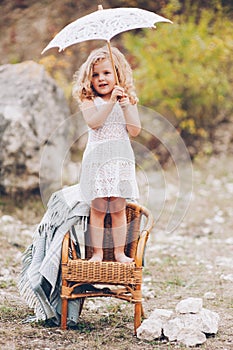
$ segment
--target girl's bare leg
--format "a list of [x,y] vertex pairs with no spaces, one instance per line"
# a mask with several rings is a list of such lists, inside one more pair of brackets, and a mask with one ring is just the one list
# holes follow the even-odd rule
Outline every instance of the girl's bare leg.
[[103,259],[103,249],[102,244],[103,246],[104,224],[104,219],[106,214],[108,202],[105,198],[97,198],[92,201],[90,215],[90,229],[91,243],[93,247],[93,255],[91,259],[88,261],[102,261]]
[[112,230],[114,245],[114,253],[116,261],[123,263],[130,263],[134,260],[133,259],[126,256],[124,252],[124,249],[126,238],[127,223],[126,218],[125,207],[126,203],[124,198],[121,198],[111,197],[109,203],[109,209],[111,214],[112,222]]

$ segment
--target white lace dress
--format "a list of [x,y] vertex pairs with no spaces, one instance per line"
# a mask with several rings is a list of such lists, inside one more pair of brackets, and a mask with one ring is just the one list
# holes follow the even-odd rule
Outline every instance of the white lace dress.
[[[83,156],[80,183],[80,188],[83,196],[88,203],[95,198],[112,197],[117,197],[135,199],[139,198],[139,193],[136,180],[135,167],[135,159],[133,150],[131,145],[126,127],[124,116],[120,105],[116,103],[103,125],[97,129],[93,129],[89,128],[88,133],[88,141]],[[93,100],[98,110],[105,102],[102,98],[98,97]]]

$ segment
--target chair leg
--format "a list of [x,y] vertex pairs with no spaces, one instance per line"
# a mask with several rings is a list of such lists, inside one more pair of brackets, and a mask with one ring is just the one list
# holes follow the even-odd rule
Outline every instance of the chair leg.
[[136,335],[137,328],[141,325],[142,308],[142,303],[140,302],[136,303],[135,302],[135,306],[134,321],[134,334]]
[[67,328],[67,322],[68,306],[68,300],[63,298],[62,298],[61,315],[61,328],[62,330],[66,330]]
[[79,316],[80,316],[82,311],[85,299],[86,298],[80,298],[80,303]]

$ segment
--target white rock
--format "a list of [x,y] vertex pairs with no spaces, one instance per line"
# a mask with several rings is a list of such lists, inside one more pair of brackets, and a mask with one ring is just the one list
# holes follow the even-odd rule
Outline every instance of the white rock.
[[184,324],[185,328],[188,329],[193,330],[197,330],[207,334],[216,334],[218,330],[219,316],[217,313],[203,308],[200,312],[201,313],[191,314],[183,314],[179,316],[179,317]]
[[144,283],[146,283],[151,282],[152,278],[151,276],[147,276],[143,279]]
[[222,274],[220,277],[221,281],[222,280],[233,282],[233,274],[226,274],[228,275]]
[[201,328],[201,318],[200,313],[192,314],[194,313],[190,313],[188,314],[180,314],[179,317],[183,323],[184,324],[184,328],[192,330],[196,330],[201,331],[200,326]]
[[148,298],[146,299],[151,299],[155,298],[155,291],[151,290],[146,290],[148,291],[143,291],[143,297]]
[[183,328],[179,333],[177,337],[177,341],[187,346],[193,346],[202,344],[206,341],[206,337],[205,334],[197,330],[193,330],[189,328]]
[[176,340],[179,333],[184,327],[184,323],[182,322],[180,318],[176,317],[175,319],[169,320],[164,324],[163,329],[163,333],[169,340],[170,341],[174,341]]
[[203,304],[203,302],[201,298],[195,298],[191,297],[180,301],[176,306],[176,312],[181,313],[179,314],[193,313],[197,313],[201,311]]
[[69,158],[70,141],[68,119],[70,112],[64,94],[53,79],[47,74],[43,66],[31,61],[26,61],[16,64],[6,64],[1,66],[0,73],[0,137],[1,141],[0,164],[1,171],[0,184],[7,193],[38,190],[38,182],[41,182],[48,188],[47,183],[56,189],[61,187],[61,170],[66,170],[67,159]]
[[160,309],[154,309],[148,319],[143,322],[137,331],[137,337],[144,340],[151,341],[160,337],[162,333],[171,341],[177,341],[187,346],[193,346],[204,343],[206,340],[205,334],[216,334],[218,330],[219,320],[219,315],[215,312],[202,308],[202,298],[189,298],[184,300],[183,300],[177,304],[177,310],[186,311],[186,313],[181,312],[177,315],[172,310]]
[[214,221],[218,223],[224,223],[225,221],[225,219],[221,216],[217,215],[214,217]]
[[226,244],[233,245],[233,239],[231,236],[229,239],[228,237],[225,241]]
[[137,336],[137,338],[144,340],[151,341],[160,337],[162,333],[162,325],[161,321],[151,319],[148,319],[144,320],[136,332]]
[[2,217],[1,215],[0,222],[4,224],[8,223],[12,223],[17,220],[13,219],[15,218],[9,215],[3,215]]
[[151,299],[155,297],[155,291],[150,287],[145,284],[143,284],[143,289],[142,287],[143,293],[143,297],[149,299]]
[[99,312],[102,307],[103,309],[104,304],[103,304],[102,300],[98,300],[98,299],[96,300],[88,300],[88,302],[86,304],[86,308],[91,311],[94,312],[98,313]]
[[221,256],[217,256],[215,261],[216,263],[216,265],[221,266],[232,267],[233,263],[233,258],[229,257]]
[[209,227],[205,227],[201,228],[202,233],[205,234],[210,234],[211,232],[211,228]]
[[233,183],[226,183],[225,186],[228,192],[233,193]]
[[214,300],[216,297],[216,293],[212,292],[207,292],[204,294],[204,298],[208,300]]
[[150,314],[149,319],[162,320],[160,321],[165,322],[170,319],[173,315],[174,314],[172,310],[160,309],[156,309]]
[[205,333],[208,334],[216,334],[218,331],[219,322],[220,318],[218,314],[217,313],[204,308],[203,308],[200,313],[201,319],[201,326],[200,330]]

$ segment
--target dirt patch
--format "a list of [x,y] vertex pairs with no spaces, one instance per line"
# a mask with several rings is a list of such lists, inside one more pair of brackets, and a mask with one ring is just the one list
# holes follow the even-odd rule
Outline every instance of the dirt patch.
[[[215,337],[209,337],[204,345],[195,349],[222,350],[230,350],[233,346],[233,307],[232,294],[233,272],[233,249],[232,226],[233,165],[230,157],[213,158],[196,161],[194,166],[193,197],[189,210],[179,227],[173,233],[167,233],[163,230],[166,219],[166,208],[154,228],[147,247],[146,264],[144,275],[144,307],[147,316],[156,308],[173,309],[180,300],[190,296],[203,298],[204,307],[218,313],[220,317],[219,331]],[[163,341],[146,342],[139,340],[133,336],[133,306],[120,301],[108,299],[99,299],[94,303],[90,301],[86,303],[78,327],[63,332],[57,327],[46,326],[42,323],[25,324],[22,322],[28,315],[33,313],[19,296],[17,289],[17,280],[20,269],[21,253],[31,241],[36,221],[40,219],[43,211],[38,203],[32,206],[37,205],[38,218],[30,206],[24,206],[14,211],[2,203],[1,207],[0,246],[0,349],[31,349],[35,350],[80,349],[132,349],[181,349],[185,347],[174,342],[169,344]],[[171,170],[170,177],[172,182],[173,175]]]

